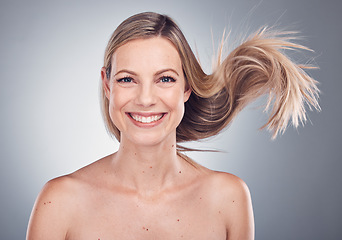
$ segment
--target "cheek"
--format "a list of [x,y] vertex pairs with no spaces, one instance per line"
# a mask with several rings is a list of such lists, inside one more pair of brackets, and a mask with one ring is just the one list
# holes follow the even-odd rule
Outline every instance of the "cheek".
[[135,93],[133,88],[122,88],[116,87],[114,86],[111,91],[110,95],[110,99],[111,109],[115,111],[121,111],[124,106],[131,100],[132,96],[135,96]]
[[110,105],[111,103],[110,107],[111,111],[118,111],[123,104],[124,104],[125,98],[124,100],[124,95],[120,94],[120,92],[112,92],[111,94]]
[[124,91],[119,91],[123,89],[119,89],[113,88],[113,89],[110,94],[109,105],[109,113],[112,121],[116,127],[120,130],[121,130],[121,126],[123,122],[123,118],[122,113],[124,110],[125,105],[130,101],[129,96],[134,96],[133,93],[127,92],[126,90]]
[[165,91],[162,95],[162,99],[164,99],[165,104],[168,105],[171,110],[177,112],[182,115],[183,115],[184,111],[184,93],[182,89],[178,89],[174,91]]

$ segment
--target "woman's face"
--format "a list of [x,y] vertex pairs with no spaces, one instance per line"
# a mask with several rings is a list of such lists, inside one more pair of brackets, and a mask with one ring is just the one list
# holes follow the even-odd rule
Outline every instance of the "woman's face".
[[102,69],[103,86],[105,90],[105,94],[109,101],[109,112],[112,120],[116,127],[120,130],[121,142],[128,140],[137,144],[146,145],[150,145],[157,144],[167,139],[174,142],[176,138],[176,129],[182,119],[184,112],[184,102],[188,100],[191,91],[185,88],[185,80],[179,55],[173,44],[163,37],[153,37],[153,38],[133,40],[118,48],[113,55],[112,60],[112,66],[110,79],[106,79],[105,68]]

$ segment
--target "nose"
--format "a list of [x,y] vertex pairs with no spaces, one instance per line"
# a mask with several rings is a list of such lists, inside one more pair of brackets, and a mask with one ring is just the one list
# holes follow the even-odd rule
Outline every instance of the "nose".
[[141,83],[138,89],[135,103],[137,104],[144,107],[148,107],[152,106],[156,103],[156,99],[155,90],[153,87],[153,84],[145,84]]

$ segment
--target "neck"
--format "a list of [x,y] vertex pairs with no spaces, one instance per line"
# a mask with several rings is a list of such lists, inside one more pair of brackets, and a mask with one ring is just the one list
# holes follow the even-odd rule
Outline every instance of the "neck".
[[126,139],[121,139],[120,147],[117,153],[113,155],[112,163],[121,184],[142,194],[150,195],[161,191],[173,185],[181,175],[185,162],[177,155],[176,146],[176,141],[167,141],[153,145],[138,145],[133,143]]

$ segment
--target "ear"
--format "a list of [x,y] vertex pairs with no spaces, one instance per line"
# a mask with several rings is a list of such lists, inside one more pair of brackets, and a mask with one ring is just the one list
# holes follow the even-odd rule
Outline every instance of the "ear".
[[108,99],[109,99],[110,93],[109,79],[107,77],[106,69],[107,68],[103,67],[101,69],[101,74],[102,84],[103,90],[107,98]]
[[188,101],[189,97],[190,97],[191,93],[192,92],[190,87],[188,86],[187,86],[184,92],[184,102]]

